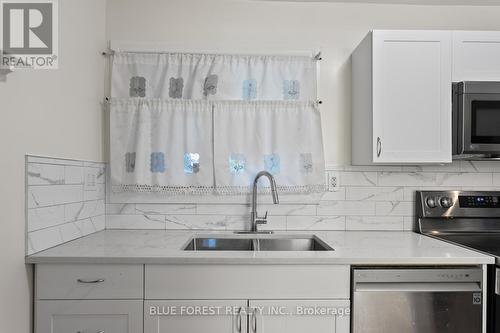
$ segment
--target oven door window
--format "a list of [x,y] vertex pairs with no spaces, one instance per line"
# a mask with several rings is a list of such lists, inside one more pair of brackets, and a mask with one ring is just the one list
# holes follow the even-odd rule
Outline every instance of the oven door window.
[[471,144],[500,144],[500,101],[473,100],[471,104]]

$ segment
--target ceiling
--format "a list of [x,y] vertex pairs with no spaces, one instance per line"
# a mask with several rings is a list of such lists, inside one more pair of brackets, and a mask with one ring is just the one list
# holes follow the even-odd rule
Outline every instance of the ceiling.
[[449,5],[472,6],[500,6],[500,0],[265,0],[268,1],[278,1],[301,2],[321,2],[344,3],[363,3],[386,4],[401,4],[424,5]]

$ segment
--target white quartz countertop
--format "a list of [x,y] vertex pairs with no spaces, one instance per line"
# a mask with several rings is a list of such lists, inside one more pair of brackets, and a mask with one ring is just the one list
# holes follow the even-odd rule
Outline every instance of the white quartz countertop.
[[332,247],[334,251],[303,252],[249,251],[184,251],[183,248],[193,236],[207,236],[222,235],[226,237],[235,236],[230,232],[178,231],[169,230],[105,230],[26,257],[26,262],[34,264],[45,263],[94,263],[177,264],[352,264],[375,265],[437,265],[494,264],[496,259],[489,256],[412,232],[334,231],[275,232],[274,236],[295,235],[309,236],[315,235]]

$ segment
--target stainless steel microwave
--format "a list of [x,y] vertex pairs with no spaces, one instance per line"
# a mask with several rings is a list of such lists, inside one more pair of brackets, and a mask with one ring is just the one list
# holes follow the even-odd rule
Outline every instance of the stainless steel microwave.
[[455,159],[465,158],[477,156],[487,158],[496,158],[500,157],[500,82],[488,82],[468,81],[468,82],[453,83],[452,123],[453,129],[453,154]]

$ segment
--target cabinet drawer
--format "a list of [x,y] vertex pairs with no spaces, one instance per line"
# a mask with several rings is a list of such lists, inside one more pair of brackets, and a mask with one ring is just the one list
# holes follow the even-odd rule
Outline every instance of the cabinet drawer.
[[141,333],[143,330],[143,320],[142,318],[143,302],[139,300],[124,301],[102,300],[98,301],[80,300],[57,300],[55,301],[36,301],[36,308],[35,333],[78,333],[100,332],[111,333]]
[[77,264],[73,265],[59,264],[45,264],[36,266],[36,295],[37,299],[143,299],[143,265],[97,265]]
[[349,266],[339,265],[145,265],[145,299],[256,299],[348,299],[350,287],[349,273]]

